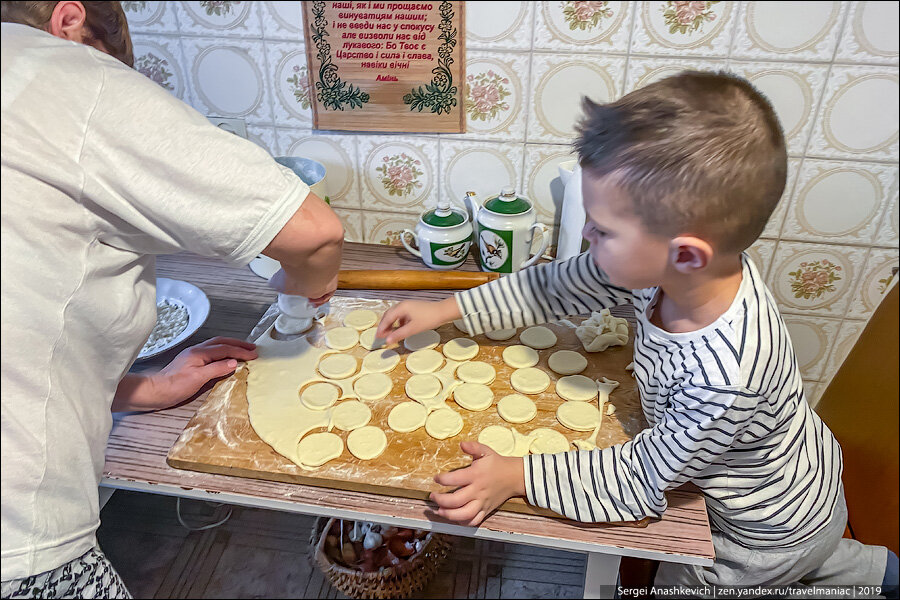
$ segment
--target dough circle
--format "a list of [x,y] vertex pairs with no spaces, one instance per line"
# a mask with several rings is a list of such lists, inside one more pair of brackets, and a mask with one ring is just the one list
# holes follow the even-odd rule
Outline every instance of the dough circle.
[[535,403],[530,399],[520,394],[512,394],[504,397],[497,403],[497,411],[501,418],[510,423],[525,423],[533,419],[537,413],[537,409]]
[[599,390],[597,382],[583,375],[571,375],[560,378],[556,383],[556,393],[562,398],[568,401],[572,401],[583,402],[592,400],[598,396]]
[[456,377],[461,380],[467,383],[480,384],[490,384],[496,377],[496,371],[493,366],[487,363],[479,361],[474,361],[461,364],[456,371]]
[[539,362],[539,355],[536,350],[530,347],[522,345],[513,345],[505,348],[502,353],[502,358],[507,365],[515,369],[533,367]]
[[414,431],[425,424],[427,417],[427,409],[421,404],[417,402],[408,401],[397,405],[391,410],[388,416],[388,426],[393,430],[399,433],[406,433]]
[[317,467],[341,455],[343,451],[344,445],[343,440],[337,434],[326,432],[309,434],[301,440],[297,446],[297,454],[301,463],[309,467]]
[[536,349],[545,349],[554,346],[557,342],[557,337],[552,330],[542,326],[528,327],[520,334],[519,338],[522,344],[529,346]]
[[470,411],[483,411],[490,407],[493,403],[493,392],[488,386],[476,383],[463,383],[453,389],[453,394],[455,402],[464,408]]
[[537,394],[546,390],[550,384],[550,378],[548,374],[538,368],[532,367],[518,369],[511,374],[510,378],[510,382],[513,388],[517,391],[524,394]]
[[380,349],[369,353],[364,357],[362,365],[363,370],[374,372],[381,372],[386,373],[391,371],[400,363],[400,356],[396,351],[388,349]]
[[382,338],[376,338],[377,327],[373,327],[359,333],[359,344],[364,348],[370,351],[384,347],[386,341]]
[[440,440],[452,437],[460,433],[463,427],[463,418],[455,411],[448,408],[442,408],[431,413],[427,418],[425,424],[425,429],[429,436]]
[[552,454],[566,452],[570,449],[570,443],[566,437],[561,433],[551,428],[539,428],[531,432],[538,435],[532,443],[530,450],[532,454]]
[[391,391],[393,384],[392,378],[383,373],[367,373],[358,378],[353,384],[354,390],[361,400],[372,401],[380,400],[386,397]]
[[560,350],[551,354],[548,360],[549,367],[558,374],[566,376],[581,373],[587,367],[588,361],[583,355],[577,352],[569,350]]
[[565,402],[559,406],[556,413],[557,419],[563,426],[576,431],[591,431],[597,426],[600,421],[600,413],[597,407],[588,402]]
[[480,432],[478,438],[478,442],[489,447],[502,456],[508,456],[512,454],[515,446],[515,438],[513,433],[509,428],[498,425],[490,425]]
[[456,328],[467,335],[471,335],[471,333],[466,326],[464,319],[457,319],[452,322]]
[[319,373],[324,377],[330,379],[345,379],[356,373],[358,364],[357,360],[354,356],[347,354],[330,354],[323,357],[320,361],[318,367]]
[[440,379],[433,375],[429,374],[417,374],[410,377],[405,384],[405,392],[411,399],[419,401],[426,401],[435,398],[442,390],[442,385]]
[[406,367],[409,372],[415,374],[422,374],[431,373],[438,370],[444,364],[444,358],[442,354],[436,350],[432,349],[424,349],[413,352],[407,356],[406,363]]
[[347,435],[347,448],[353,455],[362,460],[371,460],[381,455],[387,446],[387,439],[385,433],[378,427],[368,425],[352,431]]
[[440,342],[440,334],[434,330],[427,330],[411,336],[404,340],[404,346],[412,352],[423,349],[428,349],[435,348]]
[[478,354],[480,349],[478,344],[473,340],[469,338],[454,338],[443,345],[443,354],[449,359],[457,361],[464,361],[472,359]]
[[359,340],[359,334],[356,329],[349,327],[337,327],[326,332],[325,337],[325,342],[328,347],[337,350],[347,350],[354,347]]
[[279,332],[286,335],[294,335],[303,333],[311,328],[313,324],[313,318],[295,318],[285,314],[280,314],[275,321],[275,329]]
[[350,312],[344,317],[343,322],[345,326],[353,328],[359,331],[365,330],[370,328],[376,324],[378,320],[378,315],[374,311],[366,309],[357,309]]
[[484,334],[487,337],[492,340],[499,341],[506,340],[512,338],[516,334],[517,330],[515,327],[511,329],[503,329],[491,331]]
[[337,405],[332,411],[332,424],[337,428],[344,431],[351,431],[367,424],[371,418],[371,410],[368,406],[361,402],[356,400],[347,400]]
[[303,405],[312,410],[323,410],[330,407],[336,402],[340,395],[340,390],[334,385],[330,383],[320,382],[308,386],[300,395],[300,400]]

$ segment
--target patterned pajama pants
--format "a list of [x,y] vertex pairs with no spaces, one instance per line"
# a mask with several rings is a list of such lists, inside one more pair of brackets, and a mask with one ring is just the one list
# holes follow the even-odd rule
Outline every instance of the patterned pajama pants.
[[93,548],[82,556],[51,571],[21,579],[2,582],[2,598],[117,598],[128,599],[132,598],[121,578],[99,548]]

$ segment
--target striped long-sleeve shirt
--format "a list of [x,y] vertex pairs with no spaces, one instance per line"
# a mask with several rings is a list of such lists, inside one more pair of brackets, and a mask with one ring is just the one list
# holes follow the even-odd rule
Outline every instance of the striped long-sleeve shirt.
[[628,290],[612,285],[586,252],[571,259],[537,266],[455,295],[467,326],[472,333],[532,325],[630,302],[634,305],[637,321],[634,344],[634,374],[649,427],[624,444],[597,450],[525,457],[527,500],[578,521],[621,521],[661,515],[667,507],[664,492],[691,480],[703,490],[712,526],[740,544],[751,547],[791,546],[809,539],[829,521],[839,493],[842,465],[841,450],[833,435],[805,402],[800,373],[787,331],[775,303],[749,257],[743,256],[743,279],[733,303],[715,322],[697,331],[671,334],[653,325],[648,318],[659,289]]

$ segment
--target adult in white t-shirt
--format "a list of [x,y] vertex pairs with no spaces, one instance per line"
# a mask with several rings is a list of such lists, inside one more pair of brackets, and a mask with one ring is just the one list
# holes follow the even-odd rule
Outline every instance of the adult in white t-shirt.
[[44,30],[16,23],[2,23],[2,405],[2,596],[19,594],[78,597],[128,596],[120,579],[96,547],[95,532],[99,524],[98,490],[112,410],[144,410],[168,407],[193,395],[210,379],[232,373],[238,361],[255,358],[252,344],[219,338],[182,353],[163,373],[147,377],[125,375],[155,324],[155,255],[187,251],[243,265],[262,252],[282,262],[281,290],[324,301],[334,292],[344,230],[334,213],[296,177],[255,144],[214,127],[203,116],[121,61],[84,43],[85,9],[80,2],[59,2]]

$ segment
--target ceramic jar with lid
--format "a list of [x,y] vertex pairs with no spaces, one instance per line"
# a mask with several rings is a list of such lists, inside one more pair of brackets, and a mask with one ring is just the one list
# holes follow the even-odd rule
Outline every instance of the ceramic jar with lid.
[[[422,214],[414,230],[403,229],[400,239],[406,249],[416,256],[420,257],[428,267],[439,270],[447,270],[456,268],[464,262],[468,254],[472,241],[473,228],[467,214],[460,210],[452,209],[448,201],[441,201],[436,208]],[[407,242],[408,235],[413,237],[416,247],[414,247]]]
[[[501,190],[501,194],[487,200],[483,205],[479,205],[474,193],[470,192],[466,196],[472,212],[479,259],[482,270],[504,273],[510,273],[532,265],[543,255],[549,242],[546,225],[537,221],[533,204],[526,198],[516,193],[514,188],[506,187]],[[540,231],[542,239],[539,250],[532,256],[531,252],[532,242],[535,231]]]

